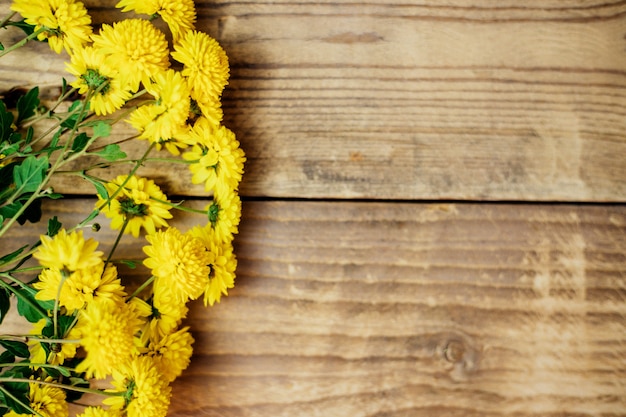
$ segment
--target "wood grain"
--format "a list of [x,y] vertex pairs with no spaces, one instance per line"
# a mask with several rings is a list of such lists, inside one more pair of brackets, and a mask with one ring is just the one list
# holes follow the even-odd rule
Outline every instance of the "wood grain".
[[[230,296],[212,309],[194,303],[187,321],[196,339],[191,367],[175,383],[170,416],[264,416],[626,416],[626,210],[624,206],[527,205],[269,202],[245,202],[241,233],[237,236],[238,278]],[[88,214],[89,201],[75,200],[47,205],[47,212],[69,222]],[[142,240],[122,240],[124,257],[141,257]],[[114,239],[105,226],[98,236],[106,248]],[[176,224],[183,229],[198,221],[196,217],[179,217]],[[17,237],[16,245],[37,235],[30,227]]]
[[[198,27],[216,37],[227,50],[232,67],[231,82],[224,95],[225,124],[235,131],[249,157],[241,194],[252,196],[327,198],[571,201],[625,201],[626,195],[626,117],[626,1],[501,1],[393,2],[215,1],[197,0]],[[36,82],[58,86],[66,56],[52,56],[45,45],[29,45],[22,55],[7,55],[0,64],[0,90]],[[185,168],[156,166],[143,173],[164,178],[169,193],[184,195],[204,195],[201,188],[189,187]],[[110,1],[86,0],[96,22],[109,22],[122,17]],[[92,193],[91,186],[69,178],[56,185],[60,191]],[[126,126],[117,131],[117,139],[133,132]],[[17,36],[18,32],[8,31],[1,36]]]

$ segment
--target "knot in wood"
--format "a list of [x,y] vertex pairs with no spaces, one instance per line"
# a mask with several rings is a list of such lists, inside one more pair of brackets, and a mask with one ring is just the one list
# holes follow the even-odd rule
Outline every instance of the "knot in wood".
[[451,340],[446,345],[443,350],[444,358],[449,362],[454,363],[463,362],[466,350],[465,345],[461,341],[455,340]]

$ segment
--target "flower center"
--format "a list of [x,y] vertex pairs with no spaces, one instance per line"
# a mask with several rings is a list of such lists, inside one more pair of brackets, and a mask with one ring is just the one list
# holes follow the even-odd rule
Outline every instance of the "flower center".
[[213,202],[211,206],[209,207],[208,212],[208,216],[209,220],[214,228],[218,220],[220,208],[218,204],[214,202]]
[[108,91],[109,87],[109,78],[101,74],[96,70],[92,69],[88,69],[85,73],[80,76],[91,91],[99,91],[100,94],[104,94]]
[[148,215],[148,206],[142,203],[137,203],[129,197],[124,197],[119,200],[120,204],[121,212],[125,215],[127,219],[131,219],[135,217],[144,217]]

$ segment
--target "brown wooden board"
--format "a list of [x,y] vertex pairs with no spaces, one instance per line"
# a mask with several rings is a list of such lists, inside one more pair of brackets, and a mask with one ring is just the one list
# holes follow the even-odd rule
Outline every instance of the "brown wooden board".
[[[626,3],[619,1],[481,1],[364,2],[197,1],[198,27],[220,40],[230,57],[232,79],[224,95],[225,124],[236,133],[249,158],[241,191],[246,196],[333,198],[567,201],[626,201],[626,116]],[[15,86],[59,85],[67,55],[54,56],[45,45],[30,44],[19,54],[5,56],[0,64],[0,92]],[[189,187],[185,167],[155,166],[143,174],[163,177],[173,194],[202,195],[202,188]],[[86,0],[97,24],[124,17],[114,6],[116,1]],[[68,177],[56,184],[59,192],[92,193],[91,185]],[[2,41],[17,37],[20,32],[12,29],[0,34]],[[128,126],[117,132],[116,140],[133,133]]]
[[[175,383],[170,416],[435,416],[626,416],[626,210],[624,206],[588,205],[427,204],[275,202],[244,202],[244,214],[236,246],[239,265],[235,289],[213,309],[194,303],[187,321],[196,339],[191,367]],[[73,222],[89,213],[92,201],[70,200],[45,205],[46,213],[59,215],[61,221]],[[122,256],[140,259],[143,240],[122,239]],[[36,237],[35,227],[26,227],[10,243],[19,245]],[[199,221],[197,217],[180,216],[174,224],[184,229]],[[105,225],[98,235],[108,248],[115,235]],[[138,270],[123,272],[129,276],[143,274]]]

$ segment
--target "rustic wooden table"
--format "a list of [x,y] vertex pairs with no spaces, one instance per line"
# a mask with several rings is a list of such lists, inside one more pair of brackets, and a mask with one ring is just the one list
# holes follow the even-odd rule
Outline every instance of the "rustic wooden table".
[[[219,305],[208,309],[194,303],[188,321],[196,340],[192,365],[175,384],[170,416],[304,416],[626,416],[626,22],[626,2],[589,0],[485,0],[341,2],[198,0],[198,27],[220,40],[231,61],[231,79],[224,96],[225,124],[236,133],[248,158],[242,186],[243,218],[235,244],[239,263],[235,289]],[[39,46],[32,46],[27,59],[2,58],[0,84],[4,88],[36,82],[56,85],[64,74],[63,56],[41,58]],[[57,184],[58,190],[74,192],[77,197],[45,206],[63,219],[82,218],[93,207],[92,186],[69,181]],[[186,171],[144,170],[171,194],[206,202],[202,189],[189,186]],[[100,22],[120,18],[113,1],[89,0],[85,3]],[[143,241],[122,241],[124,252],[140,258]],[[110,246],[115,235],[104,228],[97,236]],[[193,219],[181,217],[176,224],[182,227]],[[20,239],[32,238],[36,232],[29,229]]]

